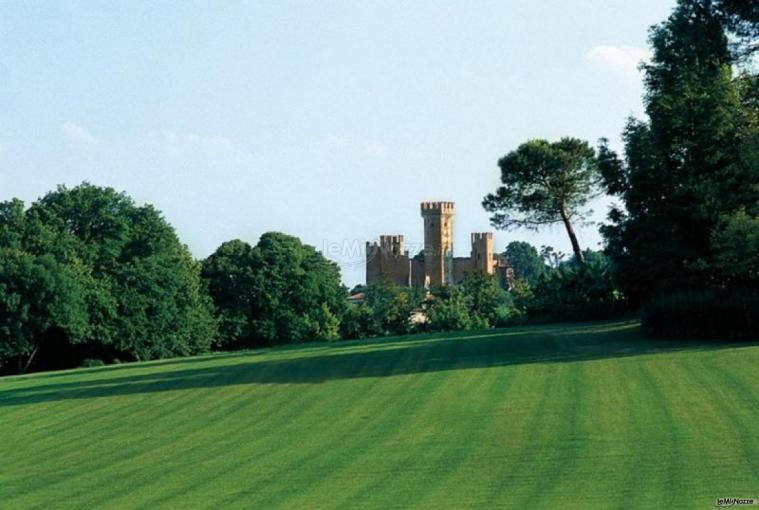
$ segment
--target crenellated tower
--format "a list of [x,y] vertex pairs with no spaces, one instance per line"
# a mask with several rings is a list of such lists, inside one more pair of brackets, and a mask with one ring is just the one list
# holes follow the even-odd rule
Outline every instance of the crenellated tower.
[[422,202],[421,207],[421,213],[424,223],[424,255],[425,279],[431,285],[447,285],[453,283],[453,234],[454,202]]
[[484,233],[472,233],[470,237],[471,241],[471,269],[475,271],[491,274],[495,273],[495,267],[496,261],[494,255],[494,247],[493,234],[489,232]]

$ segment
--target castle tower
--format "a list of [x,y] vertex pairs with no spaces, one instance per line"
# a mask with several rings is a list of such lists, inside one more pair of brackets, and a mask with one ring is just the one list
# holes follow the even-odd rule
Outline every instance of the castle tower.
[[429,281],[430,285],[445,285],[453,283],[453,224],[454,202],[422,202],[420,211],[424,221],[424,255],[425,279]]
[[398,256],[404,254],[405,250],[405,239],[403,235],[380,235],[380,245],[383,252],[388,255]]
[[492,233],[471,233],[471,266],[473,270],[489,274],[493,274],[495,270],[494,243]]
[[410,286],[410,261],[408,253],[405,249],[405,240],[403,235],[381,235],[379,243],[366,242],[366,284],[375,284],[387,281],[403,286]]

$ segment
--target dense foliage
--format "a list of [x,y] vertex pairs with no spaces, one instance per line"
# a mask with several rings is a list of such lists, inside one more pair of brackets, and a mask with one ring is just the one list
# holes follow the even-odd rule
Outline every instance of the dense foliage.
[[713,290],[707,290],[671,293],[656,297],[642,309],[642,331],[650,336],[679,339],[759,339],[759,293],[753,292],[729,290]]
[[14,362],[23,367],[36,362],[42,367],[79,362],[89,353],[99,357],[141,360],[206,352],[216,329],[209,302],[201,286],[198,267],[173,230],[152,206],[137,206],[129,197],[110,188],[101,188],[86,183],[71,189],[62,186],[41,198],[27,209],[17,200],[0,204],[0,324],[0,362],[7,367]]
[[[603,142],[599,152],[602,173],[608,192],[621,197],[624,207],[613,210],[610,216],[612,223],[603,229],[622,290],[639,304],[664,291],[695,289],[705,286],[720,286],[741,276],[726,273],[720,262],[726,260],[724,239],[748,221],[743,215],[731,220],[730,216],[750,214],[759,202],[759,130],[756,79],[748,76],[733,77],[733,60],[721,18],[709,1],[681,1],[669,19],[652,30],[653,60],[645,68],[647,121],[630,120],[624,133],[625,161],[620,160]],[[756,259],[759,252],[742,254]]]
[[413,332],[417,328],[417,324],[413,319],[414,313],[420,310],[424,297],[424,289],[403,288],[386,281],[379,283],[365,286],[362,290],[364,297],[363,301],[349,307],[344,316],[341,328],[343,337],[348,339],[393,334],[401,334]]
[[358,303],[350,306],[343,317],[341,327],[343,338],[358,338],[394,334],[402,334],[425,331],[440,331],[487,328],[503,325],[515,314],[510,297],[500,285],[495,276],[469,272],[459,286],[448,286],[425,289],[404,288],[387,281],[362,287],[363,299]]
[[534,282],[550,268],[545,262],[544,257],[539,254],[537,249],[527,242],[521,241],[512,241],[507,246],[503,254],[514,273],[514,277],[518,279],[523,279],[529,282]]
[[214,343],[217,348],[230,349],[253,345],[255,341],[255,333],[252,314],[256,283],[255,268],[253,248],[246,242],[239,240],[233,240],[224,243],[211,255],[201,263],[201,274],[214,304],[219,324],[218,337]]
[[425,309],[428,319],[425,328],[431,330],[438,330],[481,329],[504,325],[513,314],[511,301],[494,276],[476,272],[468,273],[458,287],[442,287],[434,289],[427,302]]
[[586,263],[580,264],[575,260],[565,262],[541,276],[531,289],[531,294],[524,302],[529,317],[535,319],[557,319],[580,320],[609,318],[621,315],[626,311],[627,304],[621,292],[616,288],[613,277],[611,264],[601,252],[589,251],[585,251]]
[[308,340],[334,340],[339,338],[340,321],[346,309],[346,290],[341,284],[339,268],[314,248],[303,244],[296,237],[274,232],[263,234],[255,247],[238,240],[225,243],[203,263],[202,275],[206,282],[220,319],[220,334],[217,344],[223,348],[236,348],[297,342]]

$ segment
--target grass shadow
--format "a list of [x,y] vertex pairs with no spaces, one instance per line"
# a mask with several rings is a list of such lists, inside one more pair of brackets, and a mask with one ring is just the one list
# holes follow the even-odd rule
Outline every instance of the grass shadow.
[[[140,374],[129,375],[126,364],[112,371],[100,369],[82,380],[49,382],[49,378],[40,378],[41,384],[0,390],[0,407],[35,403],[203,388],[256,384],[317,384],[332,380],[371,377],[384,377],[416,373],[539,363],[565,363],[679,351],[712,350],[759,345],[759,342],[735,342],[651,340],[640,337],[637,323],[629,322],[560,325],[424,335],[329,344],[310,344],[305,346],[267,349],[263,358],[258,351],[136,365],[130,367],[140,369]],[[206,362],[240,359],[226,364],[215,363],[209,366]],[[155,369],[145,374],[144,369]]]

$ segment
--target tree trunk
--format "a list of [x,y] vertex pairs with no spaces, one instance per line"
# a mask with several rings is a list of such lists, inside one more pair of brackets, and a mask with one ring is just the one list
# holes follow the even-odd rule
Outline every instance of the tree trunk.
[[570,221],[570,219],[565,207],[562,206],[560,211],[561,217],[566,229],[572,245],[573,251],[577,261],[581,265],[585,263],[584,255],[581,250],[575,233]]
[[37,345],[27,360],[25,364],[21,369],[20,371],[22,374],[26,372],[32,363],[34,358],[37,353],[39,349],[39,345]]

